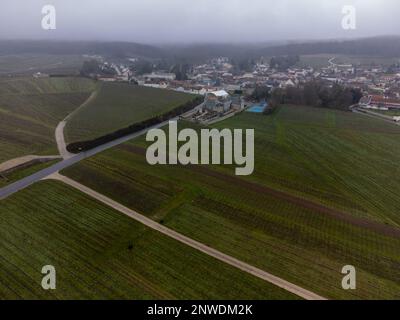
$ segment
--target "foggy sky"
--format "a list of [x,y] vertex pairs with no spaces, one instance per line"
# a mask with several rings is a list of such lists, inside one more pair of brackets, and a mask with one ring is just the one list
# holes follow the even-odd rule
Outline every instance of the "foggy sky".
[[[400,32],[400,5],[399,0],[189,0],[0,0],[0,39],[46,39],[69,40],[119,40],[145,43],[216,42],[257,42],[279,40],[295,40],[363,37],[377,35],[394,35]],[[46,4],[53,4],[57,11],[57,30],[46,31],[41,28],[42,8]],[[341,28],[342,12],[343,5],[354,5],[357,10],[357,29],[349,31]]]

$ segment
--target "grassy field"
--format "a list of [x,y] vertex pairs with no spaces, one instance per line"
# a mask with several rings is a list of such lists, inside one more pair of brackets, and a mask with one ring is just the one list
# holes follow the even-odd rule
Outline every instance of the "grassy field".
[[334,55],[322,54],[319,54],[315,55],[304,55],[300,56],[300,60],[297,64],[296,66],[305,68],[306,67],[312,67],[316,69],[320,69],[329,65],[329,61],[333,56]]
[[[0,245],[0,299],[250,299],[293,299],[297,298],[285,291],[240,271],[152,230],[113,210],[58,182],[46,181],[37,184],[3,201],[0,210],[0,227],[2,238]],[[46,291],[41,288],[42,275],[41,270],[44,265],[54,265],[57,273],[57,290]]]
[[337,57],[333,62],[337,64],[349,64],[369,66],[379,65],[388,66],[399,63],[400,57],[398,58],[372,57],[374,56],[356,56],[336,54],[315,54],[313,55],[302,55],[300,58],[300,62],[296,65],[299,67],[306,67],[310,66],[316,69],[320,69],[329,66],[329,60],[334,57]]
[[29,77],[25,78],[20,78],[0,79],[0,146],[1,150],[0,157],[1,162],[17,157],[32,154],[44,155],[57,153],[57,149],[54,134],[55,129],[58,123],[87,99],[94,88],[94,82],[80,78],[50,78],[36,79]]
[[90,140],[129,126],[133,124],[167,112],[184,103],[193,99],[194,95],[185,94],[167,90],[142,87],[119,83],[103,83],[100,88],[96,98],[81,109],[68,121],[66,128],[66,137],[68,142],[73,142]]
[[[400,159],[399,128],[383,122],[358,115],[330,110],[285,106],[272,116],[244,113],[214,126],[222,128],[256,128],[255,174],[250,177],[233,177],[233,167],[175,166],[148,166],[144,155],[146,143],[143,139],[125,144],[96,156],[66,170],[65,174],[170,227],[220,250],[330,298],[400,298],[399,268],[400,260],[400,238],[383,234],[372,225],[364,226],[328,215],[323,212],[275,196],[268,191],[269,187],[334,208],[341,208],[348,217],[366,218],[395,226],[399,225],[399,176],[393,174]],[[358,273],[357,291],[341,290],[341,268],[348,264],[356,265]]]
[[377,119],[340,111],[288,106],[280,109],[273,117],[263,118],[248,113],[219,125],[227,128],[254,127],[256,132],[256,167],[254,175],[250,177],[253,181],[337,208],[357,216],[371,219],[395,226],[400,227],[400,177],[397,164],[400,160],[400,127]]
[[77,55],[60,55],[38,54],[15,54],[11,55],[0,55],[0,76],[15,75],[28,75],[30,76],[34,73],[38,72],[56,74],[69,74],[73,75],[78,73],[85,59],[83,56]]

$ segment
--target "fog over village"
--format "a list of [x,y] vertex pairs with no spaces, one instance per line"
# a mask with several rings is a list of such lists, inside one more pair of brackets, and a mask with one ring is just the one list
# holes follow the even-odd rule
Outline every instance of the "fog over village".
[[[3,0],[0,15],[0,38],[7,39],[105,40],[112,41],[124,41],[155,44],[164,43],[205,43],[213,42],[226,43],[259,42],[295,40],[319,40],[336,38],[363,37],[394,34],[400,27],[398,16],[398,2],[394,0],[335,0],[285,0],[277,1],[253,0],[249,1],[237,0],[202,0],[196,1],[174,0],[150,0],[146,1],[134,0],[88,0],[84,1],[72,0],[67,1],[59,0],[45,1]],[[57,30],[50,33],[43,32],[38,21],[41,16],[41,8],[48,4],[54,5],[57,10]],[[342,8],[347,5],[355,6],[357,10],[357,29],[348,33],[341,28]]]

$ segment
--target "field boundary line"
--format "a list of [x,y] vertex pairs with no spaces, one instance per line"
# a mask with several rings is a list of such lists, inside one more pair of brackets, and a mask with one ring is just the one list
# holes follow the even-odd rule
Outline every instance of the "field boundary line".
[[58,173],[56,173],[45,178],[62,182],[69,186],[74,188],[127,216],[148,227],[193,248],[214,258],[261,279],[307,300],[327,300],[327,299],[310,291],[271,274],[210,247],[181,234],[152,220],[95,191],[69,178]]

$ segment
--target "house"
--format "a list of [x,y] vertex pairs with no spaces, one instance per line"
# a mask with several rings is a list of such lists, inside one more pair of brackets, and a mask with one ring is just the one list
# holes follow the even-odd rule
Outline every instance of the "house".
[[144,83],[143,86],[148,87],[162,89],[167,89],[168,87],[168,83],[164,81],[161,81],[157,83]]
[[367,107],[376,107],[388,109],[389,108],[395,108],[400,109],[400,101],[399,99],[389,98],[384,96],[378,95],[367,95],[369,96],[364,96],[360,101],[360,105]]
[[152,74],[147,74],[143,75],[143,78],[147,81],[161,80],[168,81],[172,81],[176,79],[176,75],[173,73],[150,73]]
[[294,87],[295,85],[295,83],[290,79],[286,81],[282,81],[280,85],[281,88]]
[[231,107],[232,101],[229,95],[226,91],[222,90],[217,91],[211,92],[206,95],[205,104],[204,102],[205,109],[209,110],[210,111],[224,113],[222,112],[227,112]]
[[232,84],[227,84],[229,85],[225,85],[225,87],[226,91],[231,92],[239,91],[241,90],[241,86],[240,85]]
[[117,79],[113,76],[99,76],[98,79],[99,81],[108,82],[115,82]]

